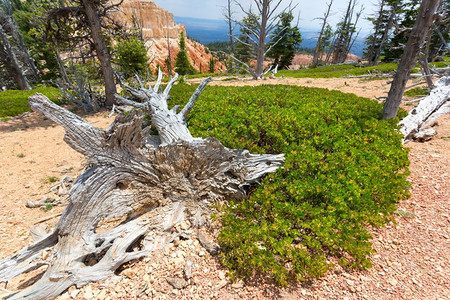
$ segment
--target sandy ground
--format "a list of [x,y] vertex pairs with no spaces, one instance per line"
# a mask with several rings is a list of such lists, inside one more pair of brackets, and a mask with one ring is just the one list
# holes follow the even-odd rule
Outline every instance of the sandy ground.
[[[376,80],[366,81],[356,78],[294,78],[287,78],[289,77],[282,78],[278,77],[273,79],[267,78],[260,80],[255,81],[248,77],[232,79],[236,77],[219,77],[213,78],[213,81],[208,85],[235,86],[252,86],[270,84],[277,84],[294,85],[310,87],[326,88],[332,90],[338,90],[343,92],[356,94],[357,96],[375,99],[381,97],[386,97],[390,86],[386,80]],[[199,83],[203,79],[193,79],[187,81],[190,83]],[[408,85],[412,84],[411,80]]]
[[[279,289],[267,284],[231,282],[216,258],[211,256],[199,247],[197,241],[180,241],[144,260],[126,266],[122,272],[120,280],[91,284],[79,290],[73,287],[59,298],[64,299],[290,299],[450,299],[450,291],[448,280],[450,276],[450,184],[450,115],[440,119],[437,128],[438,134],[432,141],[425,143],[410,143],[405,146],[410,147],[412,197],[399,204],[399,213],[396,217],[396,224],[388,224],[385,228],[373,229],[373,245],[376,252],[373,256],[373,267],[367,271],[356,271],[349,273],[339,267],[319,280],[286,289]],[[62,207],[57,207],[47,212],[37,208],[31,209],[25,207],[26,200],[36,201],[46,196],[52,196],[49,190],[55,177],[59,179],[65,176],[77,177],[83,171],[84,157],[70,148],[63,141],[64,130],[35,112],[21,118],[0,123],[0,259],[11,255],[32,242],[29,232],[30,227],[44,218],[52,217],[62,211]],[[385,96],[389,87],[385,81],[361,81],[357,79],[296,79],[287,78],[258,81],[216,81],[211,84],[232,85],[269,84],[291,84],[335,89],[371,98]],[[190,286],[182,290],[173,289],[167,282],[165,278],[181,276],[185,258],[189,256],[194,260],[193,276]],[[98,127],[106,128],[112,120],[105,112],[84,118]],[[25,278],[20,278],[7,285],[8,290],[24,284]],[[57,222],[56,216],[45,223],[52,228]],[[4,291],[4,285],[0,285],[0,297]]]

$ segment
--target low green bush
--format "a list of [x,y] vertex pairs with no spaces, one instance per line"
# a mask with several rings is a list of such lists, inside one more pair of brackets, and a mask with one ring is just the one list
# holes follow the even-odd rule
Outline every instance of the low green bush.
[[418,87],[407,90],[404,94],[406,96],[412,97],[419,96],[429,95],[429,91],[428,87]]
[[[400,134],[395,130],[398,120],[379,121],[383,106],[372,100],[325,89],[270,85],[255,87],[208,87],[195,106],[188,120],[189,127],[194,136],[213,137],[221,141],[226,147],[247,149],[254,153],[285,153],[286,157],[284,168],[263,178],[262,185],[251,187],[249,197],[242,201],[230,200],[219,216],[223,226],[218,238],[221,248],[220,261],[230,269],[233,276],[248,278],[258,275],[267,279],[273,279],[280,284],[286,284],[290,279],[305,280],[323,275],[335,263],[354,268],[366,268],[370,266],[369,255],[373,252],[370,241],[371,235],[366,228],[371,225],[380,226],[392,218],[398,201],[408,196],[408,150],[402,146]],[[187,85],[173,87],[171,105],[180,104],[189,98],[195,87]]]
[[223,76],[227,76],[227,74],[221,73],[200,73],[198,74],[186,75],[187,80],[188,79],[191,79],[207,77],[214,77]]
[[278,72],[278,76],[282,75],[287,77],[300,78],[334,78],[348,76],[354,76],[374,74],[381,74],[392,73],[396,71],[397,67],[397,63],[386,63],[375,66],[367,67],[363,67],[356,65],[349,65],[345,64],[339,65],[332,65],[314,68],[305,69],[297,70],[282,70]]
[[42,86],[31,90],[21,91],[23,90],[12,90],[4,91],[0,92],[0,117],[10,117],[19,115],[30,110],[28,102],[28,97],[33,95],[36,93],[41,93],[45,95],[52,101],[58,104],[61,104],[60,93],[59,89],[52,87],[46,87]]

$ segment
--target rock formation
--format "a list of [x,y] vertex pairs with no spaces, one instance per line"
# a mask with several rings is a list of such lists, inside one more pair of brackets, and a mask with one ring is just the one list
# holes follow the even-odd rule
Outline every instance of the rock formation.
[[[169,45],[170,47],[173,65],[175,61],[176,55],[179,50],[178,44],[181,31],[187,36],[185,26],[174,22],[174,18],[173,14],[157,6],[154,2],[147,0],[124,0],[120,8],[120,11],[116,13],[115,18],[121,21],[128,26],[132,26],[135,21],[142,29],[142,34],[148,51],[149,61],[151,68],[156,69],[158,65],[165,68],[165,61],[168,57]],[[195,69],[202,72],[207,72],[211,56],[207,51],[206,47],[192,40],[186,39],[186,47],[188,51],[191,62]],[[216,72],[224,71],[224,67],[221,63],[216,63]]]

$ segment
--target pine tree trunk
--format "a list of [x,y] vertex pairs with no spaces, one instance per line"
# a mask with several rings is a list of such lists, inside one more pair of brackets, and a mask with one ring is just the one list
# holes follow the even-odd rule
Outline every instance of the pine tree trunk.
[[19,63],[13,49],[12,49],[2,25],[0,25],[0,54],[10,75],[14,80],[20,90],[30,90],[31,87],[26,77],[23,72],[22,68]]
[[330,13],[333,0],[331,0],[330,4],[329,4],[326,12],[324,15],[323,22],[319,36],[317,42],[314,52],[313,60],[312,64],[313,66],[317,66],[318,65],[319,57],[320,56],[322,55],[322,51],[320,51],[321,46],[322,42],[322,38],[327,24],[327,20]]
[[112,68],[109,52],[106,46],[103,38],[101,34],[102,27],[101,26],[100,20],[95,3],[96,1],[82,0],[83,7],[84,7],[91,34],[97,54],[98,59],[99,59],[103,76],[105,87],[106,103],[104,104],[108,107],[112,107],[115,102],[116,85],[114,78],[114,72]]
[[419,13],[405,48],[392,83],[386,102],[385,102],[381,119],[392,119],[396,117],[402,99],[406,84],[412,69],[417,60],[418,54],[426,39],[434,20],[434,15],[441,4],[443,0],[423,0],[419,10]]

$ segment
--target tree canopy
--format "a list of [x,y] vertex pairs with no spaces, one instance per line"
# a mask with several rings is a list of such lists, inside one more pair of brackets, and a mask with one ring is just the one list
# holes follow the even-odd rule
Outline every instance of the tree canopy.
[[299,30],[298,26],[292,26],[292,22],[294,17],[291,11],[281,13],[280,17],[281,23],[276,27],[271,35],[271,39],[268,45],[269,49],[267,56],[274,59],[273,65],[276,66],[277,64],[280,69],[288,69],[295,55],[296,50],[300,45],[302,41],[301,34]]

